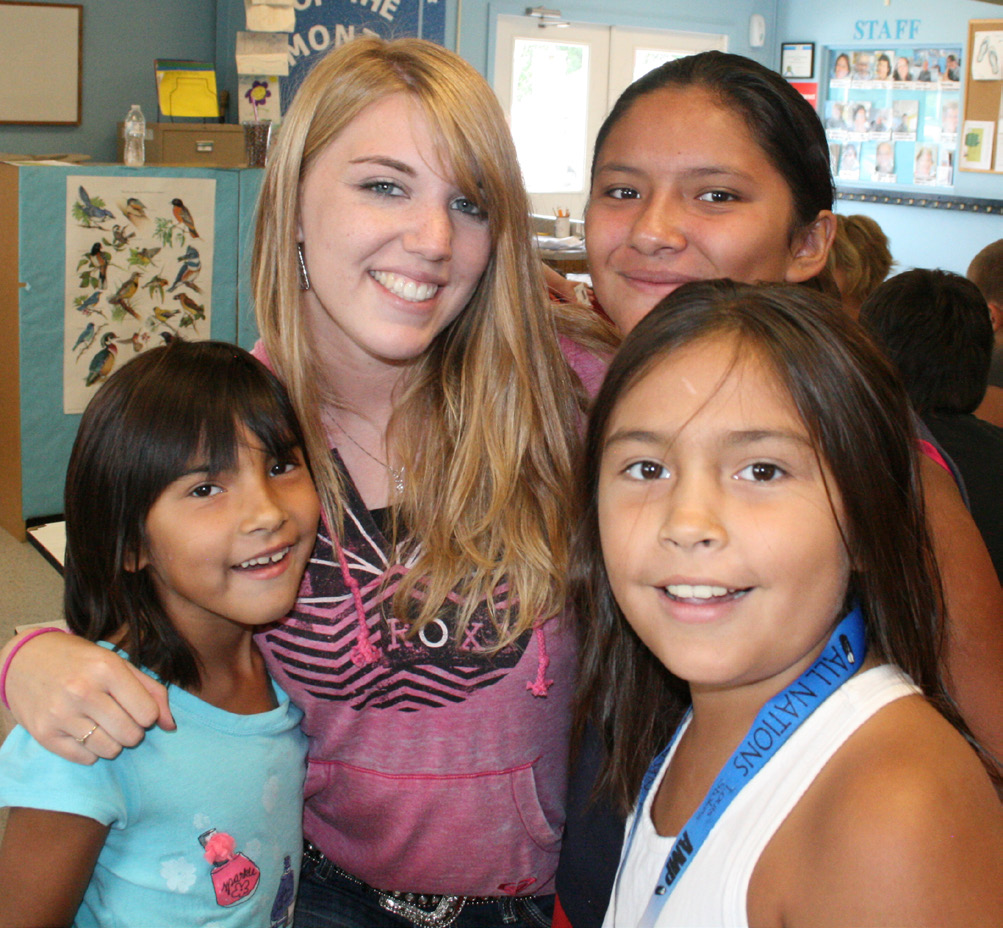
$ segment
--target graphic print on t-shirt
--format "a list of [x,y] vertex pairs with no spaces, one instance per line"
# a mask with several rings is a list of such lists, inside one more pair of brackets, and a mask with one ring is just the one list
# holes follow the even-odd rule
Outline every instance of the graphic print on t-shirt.
[[221,906],[228,907],[241,902],[253,895],[258,885],[261,874],[257,865],[243,854],[236,851],[236,842],[230,834],[210,829],[199,836],[199,841],[205,849],[204,855],[206,860],[212,867],[210,874],[217,902]]
[[[388,543],[349,484],[345,533],[341,543],[350,575],[358,585],[365,616],[364,632],[352,590],[344,582],[337,552],[325,530],[320,533],[291,618],[267,633],[270,650],[289,676],[305,685],[315,698],[348,702],[357,709],[370,707],[412,711],[456,704],[504,678],[521,658],[533,632],[528,631],[513,644],[491,655],[483,652],[492,645],[494,631],[484,602],[476,608],[463,639],[456,641],[448,610],[413,637],[407,637],[408,626],[392,614],[393,595],[409,564],[395,566],[386,581]],[[359,660],[360,637],[364,635],[369,657]],[[496,606],[504,605],[504,590],[496,596]]]

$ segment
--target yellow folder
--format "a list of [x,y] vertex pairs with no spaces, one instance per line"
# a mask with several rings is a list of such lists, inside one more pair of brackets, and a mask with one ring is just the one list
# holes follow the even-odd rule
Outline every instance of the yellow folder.
[[160,111],[165,116],[219,119],[219,110],[215,69],[211,63],[191,61],[165,60],[156,60],[156,76]]

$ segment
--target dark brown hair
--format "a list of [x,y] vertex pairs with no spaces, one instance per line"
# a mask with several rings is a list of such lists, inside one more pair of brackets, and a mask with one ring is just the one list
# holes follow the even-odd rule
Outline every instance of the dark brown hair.
[[975,283],[961,276],[947,271],[916,268],[893,277],[878,286],[862,304],[859,320],[875,337],[898,368],[913,406],[922,415],[931,412],[962,414],[974,412],[985,396],[994,346],[994,337],[988,305]]
[[968,268],[966,275],[979,288],[987,302],[1003,303],[1003,238],[986,245],[973,259]]
[[623,92],[601,126],[595,142],[591,173],[594,178],[596,164],[608,135],[638,99],[658,90],[693,87],[703,88],[719,98],[723,107],[734,112],[744,120],[753,138],[785,181],[791,193],[795,213],[791,236],[814,222],[820,211],[833,209],[834,191],[825,129],[813,107],[780,75],[751,59],[739,55],[708,51],[667,62],[638,79]]
[[146,516],[161,493],[197,459],[213,472],[222,472],[236,465],[242,426],[254,434],[270,454],[282,461],[304,444],[298,423],[283,386],[263,365],[238,346],[220,342],[187,342],[177,339],[168,345],[145,351],[116,372],[96,393],[84,412],[70,458],[65,489],[66,544],[64,605],[67,622],[74,633],[96,641],[126,628],[130,661],[154,671],[165,683],[196,689],[201,679],[196,654],[176,630],[163,607],[147,570],[131,570],[146,548]]
[[583,515],[574,546],[572,591],[582,639],[575,731],[579,739],[587,720],[596,724],[607,756],[596,789],[610,794],[627,810],[632,805],[648,762],[665,746],[689,704],[686,683],[671,675],[634,634],[614,599],[604,567],[598,524],[598,481],[606,433],[616,405],[653,366],[680,347],[723,334],[735,337],[740,352],[753,351],[772,367],[802,419],[819,458],[827,464],[842,503],[844,537],[852,570],[847,599],[860,603],[866,619],[870,652],[899,665],[958,729],[969,735],[945,690],[938,670],[945,612],[939,576],[925,519],[915,440],[907,398],[895,370],[862,329],[843,315],[834,302],[802,287],[778,285],[740,285],[727,280],[688,283],[663,300],[627,336],[595,401],[585,441],[581,506]]

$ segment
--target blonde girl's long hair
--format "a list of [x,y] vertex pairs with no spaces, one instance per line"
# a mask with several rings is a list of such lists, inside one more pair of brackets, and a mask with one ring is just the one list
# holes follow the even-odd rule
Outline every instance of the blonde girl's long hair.
[[427,118],[441,162],[452,170],[457,187],[487,213],[493,252],[468,306],[416,362],[396,401],[387,436],[388,456],[404,464],[405,486],[394,507],[394,537],[405,536],[397,556],[412,565],[395,594],[393,611],[416,631],[434,619],[448,597],[459,597],[456,637],[462,637],[475,606],[485,600],[496,629],[495,646],[502,647],[564,607],[568,516],[571,511],[572,459],[584,403],[581,388],[559,349],[556,317],[546,300],[538,260],[533,252],[528,203],[505,118],[490,87],[467,62],[438,45],[420,39],[383,40],[364,36],[341,46],[319,61],[304,81],[283,122],[280,138],[269,161],[259,201],[251,274],[258,326],[273,365],[288,389],[303,426],[324,509],[335,532],[344,516],[344,491],[321,421],[328,359],[316,357],[300,308],[296,250],[299,187],[317,156],[367,106],[392,94],[406,94]]

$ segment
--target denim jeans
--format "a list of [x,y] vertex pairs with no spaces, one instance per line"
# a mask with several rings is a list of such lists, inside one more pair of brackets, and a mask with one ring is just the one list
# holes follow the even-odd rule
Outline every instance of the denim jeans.
[[[326,860],[318,863],[304,856],[294,922],[295,928],[413,928],[413,922],[382,908],[372,890],[337,871]],[[550,928],[555,897],[549,895],[532,897],[500,897],[496,900],[467,904],[449,928]]]

